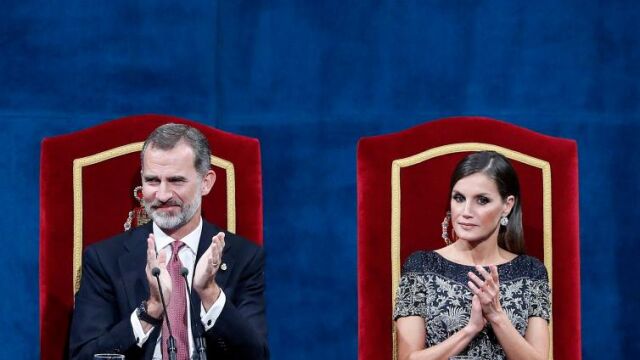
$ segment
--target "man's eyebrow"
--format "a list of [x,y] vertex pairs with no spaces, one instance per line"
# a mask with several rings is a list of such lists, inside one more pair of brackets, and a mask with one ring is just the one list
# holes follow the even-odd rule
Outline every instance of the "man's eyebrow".
[[157,180],[158,178],[157,176],[153,175],[144,175],[143,178],[145,181]]
[[183,176],[172,176],[167,179],[170,181],[183,181],[187,180],[187,178]]

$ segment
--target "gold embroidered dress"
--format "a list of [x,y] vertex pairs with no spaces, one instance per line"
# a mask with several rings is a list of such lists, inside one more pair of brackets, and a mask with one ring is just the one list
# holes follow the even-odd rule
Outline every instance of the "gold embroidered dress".
[[[426,335],[425,346],[430,347],[445,340],[465,326],[468,322],[470,317],[472,293],[468,287],[468,271],[475,271],[473,267],[451,262],[435,252],[415,252],[407,260],[403,267],[402,275],[397,293],[394,319],[409,316],[421,316],[426,322]],[[529,317],[540,317],[549,321],[551,312],[550,291],[546,269],[538,259],[525,255],[521,255],[508,262],[497,266],[500,283],[500,298],[502,307],[518,332],[523,336],[526,331]],[[460,355],[469,355],[487,359],[506,359],[506,355],[491,328],[488,324],[469,344]]]

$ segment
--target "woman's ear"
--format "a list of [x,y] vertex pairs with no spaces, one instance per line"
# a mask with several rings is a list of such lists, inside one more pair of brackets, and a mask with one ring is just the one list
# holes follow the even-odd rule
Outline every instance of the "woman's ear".
[[510,214],[512,209],[515,204],[515,196],[511,195],[509,195],[506,199],[504,203],[504,210],[503,214],[504,216],[508,216]]

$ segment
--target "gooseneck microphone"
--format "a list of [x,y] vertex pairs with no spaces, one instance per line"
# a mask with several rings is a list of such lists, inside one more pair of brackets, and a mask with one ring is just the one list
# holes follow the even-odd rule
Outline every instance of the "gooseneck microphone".
[[169,332],[169,336],[167,342],[167,352],[169,356],[170,360],[177,360],[177,351],[175,339],[172,334],[172,330],[168,316],[166,304],[164,298],[162,289],[159,277],[161,271],[158,267],[154,267],[151,271],[152,275],[156,278],[158,284],[158,288],[160,293],[161,302],[163,307],[164,313],[165,318]]
[[187,277],[189,273],[188,269],[185,267],[181,267],[181,274],[185,282],[185,285],[188,292],[188,296],[187,296],[190,308],[191,308],[191,325],[197,356],[197,358],[194,353],[195,358],[202,360],[207,360],[206,351],[206,343],[204,337],[204,330],[201,321],[195,321],[194,318],[195,316],[199,316],[191,300],[191,290],[188,283]]

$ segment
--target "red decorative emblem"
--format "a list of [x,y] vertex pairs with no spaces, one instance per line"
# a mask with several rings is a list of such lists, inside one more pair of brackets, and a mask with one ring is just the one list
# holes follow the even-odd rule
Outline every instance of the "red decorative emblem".
[[133,197],[139,202],[139,206],[134,208],[133,210],[129,211],[128,217],[124,225],[124,230],[127,231],[133,227],[137,227],[149,223],[150,219],[145,209],[144,204],[144,200],[142,192],[142,186],[136,186],[133,191]]

